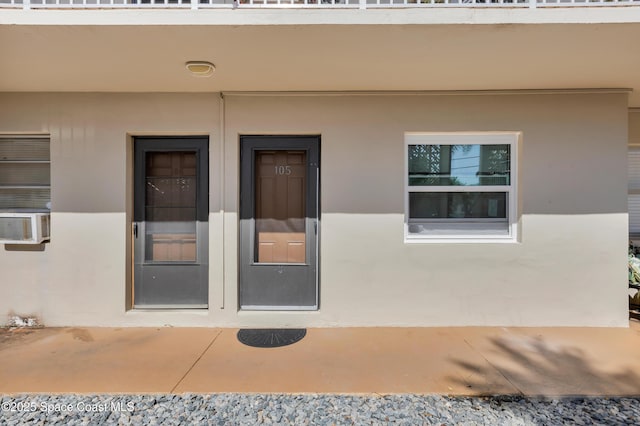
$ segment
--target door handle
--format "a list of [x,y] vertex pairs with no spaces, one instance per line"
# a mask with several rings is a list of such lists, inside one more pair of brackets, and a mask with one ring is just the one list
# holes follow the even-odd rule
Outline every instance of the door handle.
[[137,223],[133,223],[133,232],[134,238],[136,238],[137,240],[138,234],[138,225]]

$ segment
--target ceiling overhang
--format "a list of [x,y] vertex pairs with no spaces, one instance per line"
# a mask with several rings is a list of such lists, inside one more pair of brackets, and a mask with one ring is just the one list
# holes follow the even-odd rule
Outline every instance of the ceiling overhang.
[[[640,53],[636,45],[640,37],[640,23],[578,24],[489,24],[425,25],[388,23],[349,25],[328,24],[312,25],[0,25],[0,91],[54,92],[147,92],[376,91],[460,91],[627,88],[631,90],[629,106],[640,107]],[[209,78],[194,78],[185,68],[185,62],[194,60],[215,63],[215,73]]]

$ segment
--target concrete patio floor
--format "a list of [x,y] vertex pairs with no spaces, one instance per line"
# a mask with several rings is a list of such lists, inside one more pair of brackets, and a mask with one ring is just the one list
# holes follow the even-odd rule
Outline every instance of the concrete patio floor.
[[513,328],[491,327],[443,328],[327,328],[309,329],[304,339],[290,346],[267,349],[247,347],[236,340],[237,329],[190,328],[59,328],[0,330],[0,393],[210,393],[233,392],[264,393],[400,393],[466,395],[521,394],[532,396],[573,396],[577,395],[640,396],[640,322],[632,320],[628,329],[612,328]]

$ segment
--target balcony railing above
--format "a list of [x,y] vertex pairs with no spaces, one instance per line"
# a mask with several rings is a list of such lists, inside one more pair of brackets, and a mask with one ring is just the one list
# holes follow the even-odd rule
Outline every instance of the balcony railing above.
[[49,9],[140,9],[148,8],[165,9],[171,8],[190,9],[223,8],[358,8],[362,9],[371,8],[442,7],[504,7],[508,8],[521,7],[533,8],[537,7],[606,6],[640,5],[640,0],[0,0],[0,8]]

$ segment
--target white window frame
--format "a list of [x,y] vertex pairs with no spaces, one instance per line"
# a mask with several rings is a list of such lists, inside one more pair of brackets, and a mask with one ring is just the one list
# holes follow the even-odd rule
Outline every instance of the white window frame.
[[[522,136],[521,132],[450,132],[444,133],[422,132],[405,132],[404,157],[404,200],[405,206],[404,229],[404,243],[484,242],[513,243],[518,241],[518,227],[519,207],[517,187],[519,183],[518,164],[519,152]],[[409,167],[408,154],[410,145],[510,145],[510,185],[440,186],[409,186]],[[435,223],[446,223],[448,227],[456,223],[461,223],[460,230],[472,223],[488,223],[497,220],[457,219],[428,219],[411,221],[409,217],[409,195],[413,192],[433,193],[438,192],[499,192],[507,194],[507,234],[500,235],[489,232],[485,234],[444,233],[432,234],[419,234],[409,233],[409,225],[416,222]]]
[[[0,182],[0,190],[18,191],[18,197],[12,205],[0,207],[0,218],[22,218],[27,220],[24,231],[30,230],[32,238],[12,239],[7,236],[4,228],[0,229],[0,244],[39,244],[50,239],[50,222],[51,184],[50,180],[51,170],[51,139],[49,134],[0,134],[0,142],[19,142],[24,140],[31,141],[35,140],[46,142],[48,158],[44,159],[15,157],[0,158],[0,169],[5,165],[23,165],[27,166],[40,164],[48,166],[49,183],[36,184],[22,182],[14,183]],[[48,202],[40,207],[32,207],[18,206],[20,196],[27,197],[31,190],[45,191]]]

